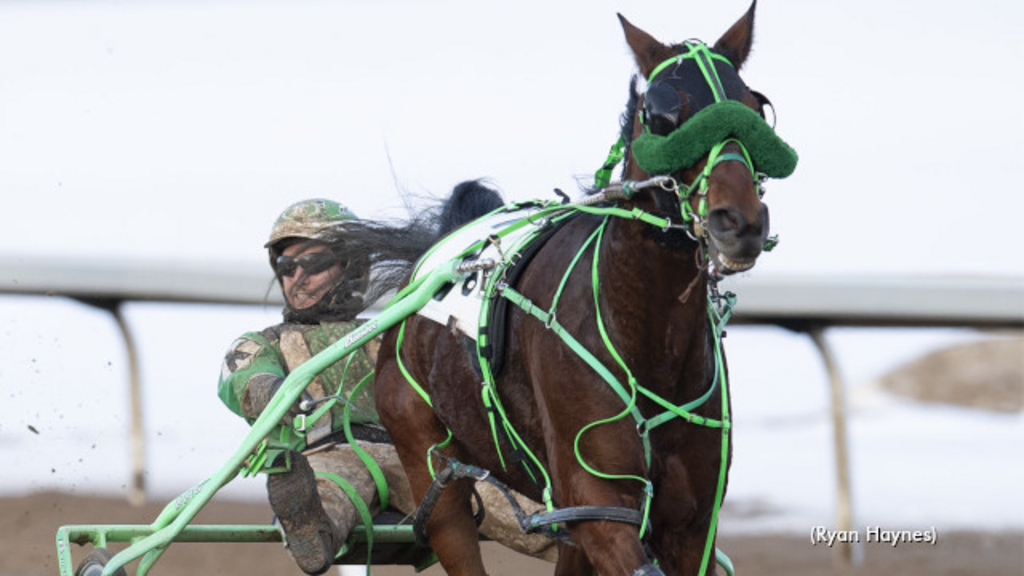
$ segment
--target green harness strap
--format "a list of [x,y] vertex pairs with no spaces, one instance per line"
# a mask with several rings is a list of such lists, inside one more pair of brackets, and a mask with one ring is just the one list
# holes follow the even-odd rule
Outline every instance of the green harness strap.
[[[366,468],[374,482],[378,494],[380,510],[385,510],[389,505],[389,490],[386,479],[380,466],[369,453],[358,444],[353,434],[351,424],[351,401],[373,378],[373,371],[363,377],[352,390],[348,399],[344,399],[343,418],[343,431],[348,444]],[[373,534],[373,516],[368,505],[350,482],[333,473],[325,471],[314,471],[315,475],[333,482],[344,492],[361,518],[367,546],[367,576],[369,576],[372,562]],[[327,413],[339,402],[349,367],[355,355],[355,351],[348,356],[341,380],[335,395],[324,402],[308,418],[314,422]],[[336,553],[336,558],[345,553],[346,549],[339,549]]]
[[727,99],[726,93],[714,64],[713,59],[717,59],[724,62],[729,65],[732,66],[728,59],[721,55],[713,53],[703,42],[690,42],[686,44],[688,51],[685,55],[681,55],[679,59],[693,58],[698,65],[709,87],[712,89],[716,103],[721,102]]
[[716,59],[732,66],[731,62],[725,56],[712,52],[703,42],[695,41],[684,42],[687,51],[667,59],[654,68],[647,78],[649,84],[664,70],[670,66],[680,64],[683,60],[691,58],[695,59],[709,85],[715,94],[716,102],[725,99],[725,92],[712,61]]
[[[721,338],[725,324],[731,314],[731,306],[735,298],[726,293],[724,311],[717,311],[710,297],[708,303],[708,318],[714,334],[714,351],[717,379],[721,379],[721,411],[722,415],[721,436],[720,468],[707,539],[701,565],[700,574],[704,572],[709,563],[717,529],[718,517],[724,496],[728,460],[730,419],[728,392],[724,363],[724,359],[721,348]],[[729,576],[733,574],[732,563],[724,553],[716,550],[716,559],[726,570]]]
[[[389,489],[384,475],[380,467],[369,453],[357,443],[352,433],[350,417],[352,403],[346,403],[344,410],[344,416],[343,425],[346,438],[349,444],[368,470],[375,483],[380,500],[379,507],[382,511],[387,509],[390,503]],[[373,373],[371,372],[362,379],[353,390],[350,397],[354,397],[363,386],[372,381]]]
[[[369,576],[372,561],[373,531],[373,518],[369,508],[357,491],[347,480],[335,474],[324,471],[315,471],[315,475],[333,482],[347,495],[361,518],[366,537],[367,551],[367,576]],[[345,550],[339,550],[334,558],[337,558]]]
[[[680,202],[681,215],[684,221],[688,223],[697,220],[701,221],[708,215],[707,196],[709,190],[711,172],[720,164],[727,161],[734,161],[742,163],[752,173],[759,198],[762,194],[761,188],[758,183],[752,160],[746,147],[739,139],[729,138],[713,146],[709,154],[704,168],[699,176],[687,187],[683,197],[687,200],[691,199],[695,194],[698,198],[698,209],[694,211],[689,201]],[[743,154],[738,154],[733,152],[723,153],[723,149],[730,143],[736,144]]]
[[335,394],[319,406],[307,419],[314,422],[332,409],[340,400],[344,400],[344,404],[342,420],[343,429],[347,442],[366,467],[375,483],[379,497],[381,511],[389,506],[389,491],[385,477],[380,467],[372,457],[356,442],[351,429],[351,410],[352,404],[349,398],[354,398],[373,378],[373,372],[366,374],[356,385],[352,390],[348,398],[343,399],[340,395],[351,363],[356,352],[352,352],[348,357],[339,386]]
[[[687,51],[662,62],[652,70],[647,79],[648,85],[664,70],[670,66],[680,64],[683,60],[692,58],[696,61],[717,102],[721,102],[727,99],[725,91],[713,62],[716,59],[732,66],[731,62],[722,55],[714,53],[704,43],[691,41],[685,44]],[[595,172],[594,181],[594,188],[601,189],[610,184],[612,171],[623,160],[626,144],[624,136],[620,135],[619,139],[611,146],[607,157],[602,167]]]
[[[529,299],[509,286],[501,290],[501,295],[508,300],[539,320],[548,328],[562,339],[564,343],[592,368],[605,381],[627,406],[629,411],[639,423],[645,421],[635,406],[635,394],[636,388],[632,386],[632,393],[627,391],[613,374],[588,350],[560,324],[555,316],[534,305]],[[646,446],[648,454],[648,464],[649,462],[649,446]]]
[[[575,352],[597,371],[627,405],[639,423],[643,419],[635,405],[635,389],[631,394],[626,391],[614,376],[597,359],[557,322],[556,310],[569,276],[588,247],[594,243],[607,221],[607,215],[605,222],[588,237],[567,268],[557,288],[549,311],[538,308],[530,301],[504,283],[499,275],[492,275],[486,288],[484,302],[490,302],[495,295],[506,298],[539,319],[548,328],[554,331]],[[499,398],[489,360],[481,352],[485,343],[478,339],[477,355],[483,377],[482,393],[485,406],[489,412],[492,435],[499,458],[504,470],[505,462],[500,447],[495,413],[499,414],[502,427],[514,448],[526,455],[544,477],[545,505],[549,512],[555,509],[550,498],[551,490],[550,478],[539,460],[522,440],[509,421]],[[513,248],[511,259],[529,242],[534,239],[535,235],[528,238]],[[597,475],[602,475],[583,461],[577,449],[578,459],[587,470]],[[644,212],[619,210],[631,217],[639,217]],[[488,317],[486,306],[481,311],[481,322]],[[530,467],[526,466],[525,471],[537,482]],[[588,209],[587,212],[598,213],[605,209]],[[645,439],[645,453],[649,455],[649,446]],[[576,211],[579,207],[574,206],[571,210]]]
[[[708,389],[701,397],[680,406],[674,405],[636,382],[627,366],[612,344],[601,320],[598,293],[597,263],[600,241],[594,244],[594,260],[592,266],[592,281],[599,330],[608,351],[628,376],[630,391],[629,393],[608,369],[558,322],[555,312],[558,300],[569,274],[587,247],[597,238],[602,238],[604,229],[610,216],[633,217],[633,212],[615,208],[596,208],[588,211],[594,213],[606,212],[605,220],[586,241],[569,266],[557,290],[550,312],[536,306],[525,296],[508,286],[502,286],[498,293],[540,321],[555,333],[609,385],[623,401],[627,408],[622,413],[587,425],[577,435],[573,448],[582,467],[595,476],[612,479],[634,479],[644,483],[644,523],[641,528],[639,537],[643,537],[653,493],[652,485],[648,479],[627,475],[611,475],[600,472],[587,464],[579,450],[580,437],[590,428],[617,420],[629,413],[633,414],[643,434],[646,461],[650,464],[649,430],[677,417],[694,424],[722,430],[722,445],[719,474],[708,537],[702,562],[702,573],[709,562],[717,525],[717,520],[723,498],[727,466],[729,431],[731,427],[729,419],[727,386],[720,343],[722,330],[731,310],[732,299],[726,298],[725,313],[717,314],[709,297],[708,316],[714,336],[715,374]],[[704,404],[719,385],[723,391],[722,418],[718,420],[693,414],[692,410]],[[637,390],[663,407],[666,411],[649,419],[643,419],[635,405]],[[495,406],[500,406],[492,378],[487,378],[484,383]],[[724,560],[723,564],[731,575],[728,557],[716,550],[716,558]],[[544,494],[550,494],[549,485]],[[524,444],[521,448],[529,453]],[[504,410],[499,412],[504,419]]]
[[[379,465],[356,441],[351,430],[351,401],[366,384],[373,380],[373,372],[366,374],[352,390],[348,398],[341,397],[343,386],[356,351],[352,351],[348,356],[338,388],[335,393],[308,416],[307,420],[315,422],[330,411],[340,401],[344,400],[343,417],[343,430],[348,443],[367,469],[373,479],[379,497],[381,510],[386,509],[389,502],[389,491],[384,475]],[[333,473],[325,471],[314,471],[315,476],[327,479],[337,485],[346,495],[361,518],[366,537],[367,549],[367,576],[369,574],[373,542],[373,517],[369,507],[349,481]],[[246,468],[251,471],[259,470],[267,460],[267,444],[265,440],[257,451],[253,462]],[[294,429],[295,433],[303,438],[302,445],[293,447],[299,450],[304,449],[304,434],[302,430]],[[282,442],[286,439],[288,430],[282,426]],[[336,559],[347,550],[343,548],[336,551]]]

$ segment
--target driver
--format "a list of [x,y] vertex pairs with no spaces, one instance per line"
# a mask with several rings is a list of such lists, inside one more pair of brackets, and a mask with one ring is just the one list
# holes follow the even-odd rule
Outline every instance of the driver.
[[[307,574],[321,574],[330,568],[337,552],[365,511],[374,516],[382,510],[377,483],[359,452],[360,447],[380,468],[389,496],[389,506],[410,514],[415,508],[409,485],[395,450],[375,411],[370,381],[380,342],[376,339],[319,373],[301,395],[306,402],[293,406],[272,437],[303,451],[289,450],[276,454],[272,467],[284,471],[268,474],[267,487],[269,501],[283,532],[286,546],[298,566]],[[257,332],[246,333],[232,344],[225,357],[218,388],[219,396],[228,408],[251,423],[262,413],[289,373],[360,325],[356,317],[366,307],[363,297],[369,282],[369,264],[346,259],[321,240],[323,232],[352,223],[357,217],[345,207],[331,200],[313,199],[290,205],[275,222],[267,244],[271,265],[285,296],[284,322]],[[542,535],[523,535],[507,502],[491,485],[478,483],[487,511],[482,531],[490,537],[518,551],[554,562],[558,547]],[[342,397],[315,422],[308,412],[319,406],[315,401],[333,396]],[[349,444],[343,430],[345,404],[356,446]],[[305,424],[304,439],[295,431],[296,420]],[[519,497],[526,510],[537,509],[539,505]]]

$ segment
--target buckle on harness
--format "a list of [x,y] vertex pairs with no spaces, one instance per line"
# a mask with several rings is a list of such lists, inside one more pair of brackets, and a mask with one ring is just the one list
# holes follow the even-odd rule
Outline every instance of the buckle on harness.
[[548,316],[547,320],[544,324],[545,328],[549,330],[552,328],[552,324],[556,322],[557,318],[557,314],[555,310],[552,310]]
[[648,422],[647,420],[641,420],[636,424],[636,429],[638,436],[642,438],[648,436],[649,433]]

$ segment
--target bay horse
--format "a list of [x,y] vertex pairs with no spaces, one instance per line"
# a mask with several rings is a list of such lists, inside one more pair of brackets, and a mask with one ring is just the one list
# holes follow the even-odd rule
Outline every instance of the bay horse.
[[[493,332],[474,341],[455,327],[417,314],[385,333],[374,384],[377,408],[405,467],[417,502],[431,501],[424,532],[444,569],[455,576],[485,574],[471,500],[475,478],[441,473],[466,463],[545,505],[533,526],[561,538],[555,574],[706,574],[714,572],[717,515],[726,487],[731,450],[728,387],[719,338],[728,303],[717,291],[718,278],[753,267],[769,236],[768,210],[761,200],[763,178],[787,176],[795,168],[796,155],[763,119],[764,97],[748,88],[738,74],[751,49],[755,4],[712,46],[693,41],[667,46],[618,15],[646,88],[634,77],[619,140],[595,181],[602,189],[621,156],[623,182],[576,204],[532,206],[531,223],[544,228],[528,251],[502,252],[483,299],[506,304],[487,326]],[[388,254],[387,234],[378,236],[378,252]],[[503,342],[499,358],[486,345]],[[438,493],[435,479],[444,476],[446,484]]]

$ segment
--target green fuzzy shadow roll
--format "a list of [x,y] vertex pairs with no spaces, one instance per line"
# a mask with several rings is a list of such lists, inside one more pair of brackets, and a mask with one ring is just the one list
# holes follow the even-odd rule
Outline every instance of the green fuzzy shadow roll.
[[644,133],[632,143],[632,153],[640,167],[650,174],[670,174],[678,170],[691,167],[709,152],[714,145],[729,138],[736,138],[746,146],[757,171],[773,178],[785,178],[794,171],[798,160],[796,151],[783,141],[758,113],[739,102],[730,100],[713,104],[699,111],[669,135],[665,136]]

